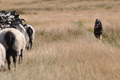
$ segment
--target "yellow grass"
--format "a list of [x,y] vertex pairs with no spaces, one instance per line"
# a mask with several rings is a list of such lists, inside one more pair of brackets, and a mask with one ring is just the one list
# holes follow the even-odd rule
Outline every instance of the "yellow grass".
[[[0,10],[15,10],[19,12],[20,13],[20,17],[26,19],[27,23],[32,25],[35,29],[36,33],[35,40],[33,45],[33,49],[29,51],[26,50],[24,53],[24,59],[22,63],[21,64],[17,64],[17,69],[15,72],[13,69],[13,62],[11,65],[12,69],[10,72],[9,70],[3,71],[0,72],[0,80],[119,80],[120,78],[120,74],[119,76],[120,70],[120,37],[119,33],[120,21],[119,15],[120,8],[120,4],[119,0],[98,0],[100,1],[92,0],[80,0],[82,1],[76,0],[28,0],[1,0],[0,6]],[[101,41],[96,40],[94,36],[93,31],[94,23],[96,18],[100,19],[102,21],[104,32],[103,40]],[[114,39],[111,39],[111,34]],[[5,66],[7,67],[7,63]]]

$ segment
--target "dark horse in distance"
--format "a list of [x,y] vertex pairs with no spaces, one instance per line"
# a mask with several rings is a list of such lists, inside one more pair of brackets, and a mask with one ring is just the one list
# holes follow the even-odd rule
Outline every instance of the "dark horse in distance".
[[96,19],[94,29],[94,34],[97,39],[100,40],[102,39],[103,31],[102,24],[100,20]]

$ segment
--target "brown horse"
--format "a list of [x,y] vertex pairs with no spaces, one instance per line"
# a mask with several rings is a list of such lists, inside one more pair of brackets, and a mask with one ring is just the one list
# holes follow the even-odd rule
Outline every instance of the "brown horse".
[[94,34],[97,39],[100,40],[102,39],[103,31],[102,24],[100,20],[96,19],[94,29]]

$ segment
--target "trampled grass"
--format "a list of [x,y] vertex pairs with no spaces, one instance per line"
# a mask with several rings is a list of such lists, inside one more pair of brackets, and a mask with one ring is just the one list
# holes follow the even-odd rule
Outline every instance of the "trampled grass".
[[[119,12],[120,6],[119,7],[120,2],[116,0],[98,0],[100,1],[92,0],[38,0],[28,0],[30,1],[20,0],[17,1],[13,0],[5,0],[0,2],[0,10],[16,10],[20,13],[20,17],[26,20],[27,24],[31,24],[35,29],[36,32],[35,39],[33,46],[33,49],[29,51],[25,51],[23,56],[23,60],[21,64],[17,64],[17,69],[15,72],[13,69],[13,63],[11,64],[12,68],[12,70],[0,71],[0,80],[119,80],[120,78],[119,74],[120,72],[120,38],[119,32],[120,28],[120,22],[119,24],[120,19],[119,16],[120,16]],[[96,18],[100,19],[102,22],[104,31],[103,40],[99,41],[94,37],[93,31],[94,23]],[[7,63],[5,66],[7,67]]]

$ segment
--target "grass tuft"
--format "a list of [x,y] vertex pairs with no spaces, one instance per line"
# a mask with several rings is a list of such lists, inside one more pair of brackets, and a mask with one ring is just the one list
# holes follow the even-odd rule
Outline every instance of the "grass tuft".
[[[117,16],[120,16],[119,11],[120,7],[119,3],[120,4],[119,0],[64,0],[50,0],[52,1],[44,0],[15,0],[5,0],[0,3],[1,7],[1,10],[14,10],[18,11],[19,14],[20,12],[20,18],[22,18],[26,20],[28,24],[32,25],[34,28],[36,33],[35,36],[35,40],[33,44],[33,48],[30,50],[25,50],[23,53],[23,60],[21,64],[17,64],[16,67],[16,71],[12,70],[14,69],[14,65],[11,58],[11,70],[10,72],[7,68],[7,64],[5,62],[6,71],[0,71],[0,80],[119,80],[120,78],[120,74],[119,76],[120,70],[120,35],[119,33],[120,29],[120,22],[119,24],[120,18]],[[104,34],[102,40],[97,40],[94,35],[93,30],[94,21],[96,18],[100,19],[102,21],[103,25],[103,30]],[[104,9],[107,8],[108,6],[108,9]]]
[[106,6],[108,7],[104,8],[109,10],[113,8],[113,6]]
[[93,33],[95,31],[92,29],[88,29],[88,33],[89,32]]
[[81,20],[80,20],[76,22],[71,22],[74,24],[78,26],[79,27],[83,27],[83,24]]
[[120,27],[114,27],[116,26],[112,27],[107,27],[105,28],[103,37],[105,42],[107,42],[113,46],[120,47],[120,40],[119,36],[120,38],[119,30],[120,32]]
[[18,14],[26,14],[23,10],[17,9],[8,9],[8,11],[17,11]]

